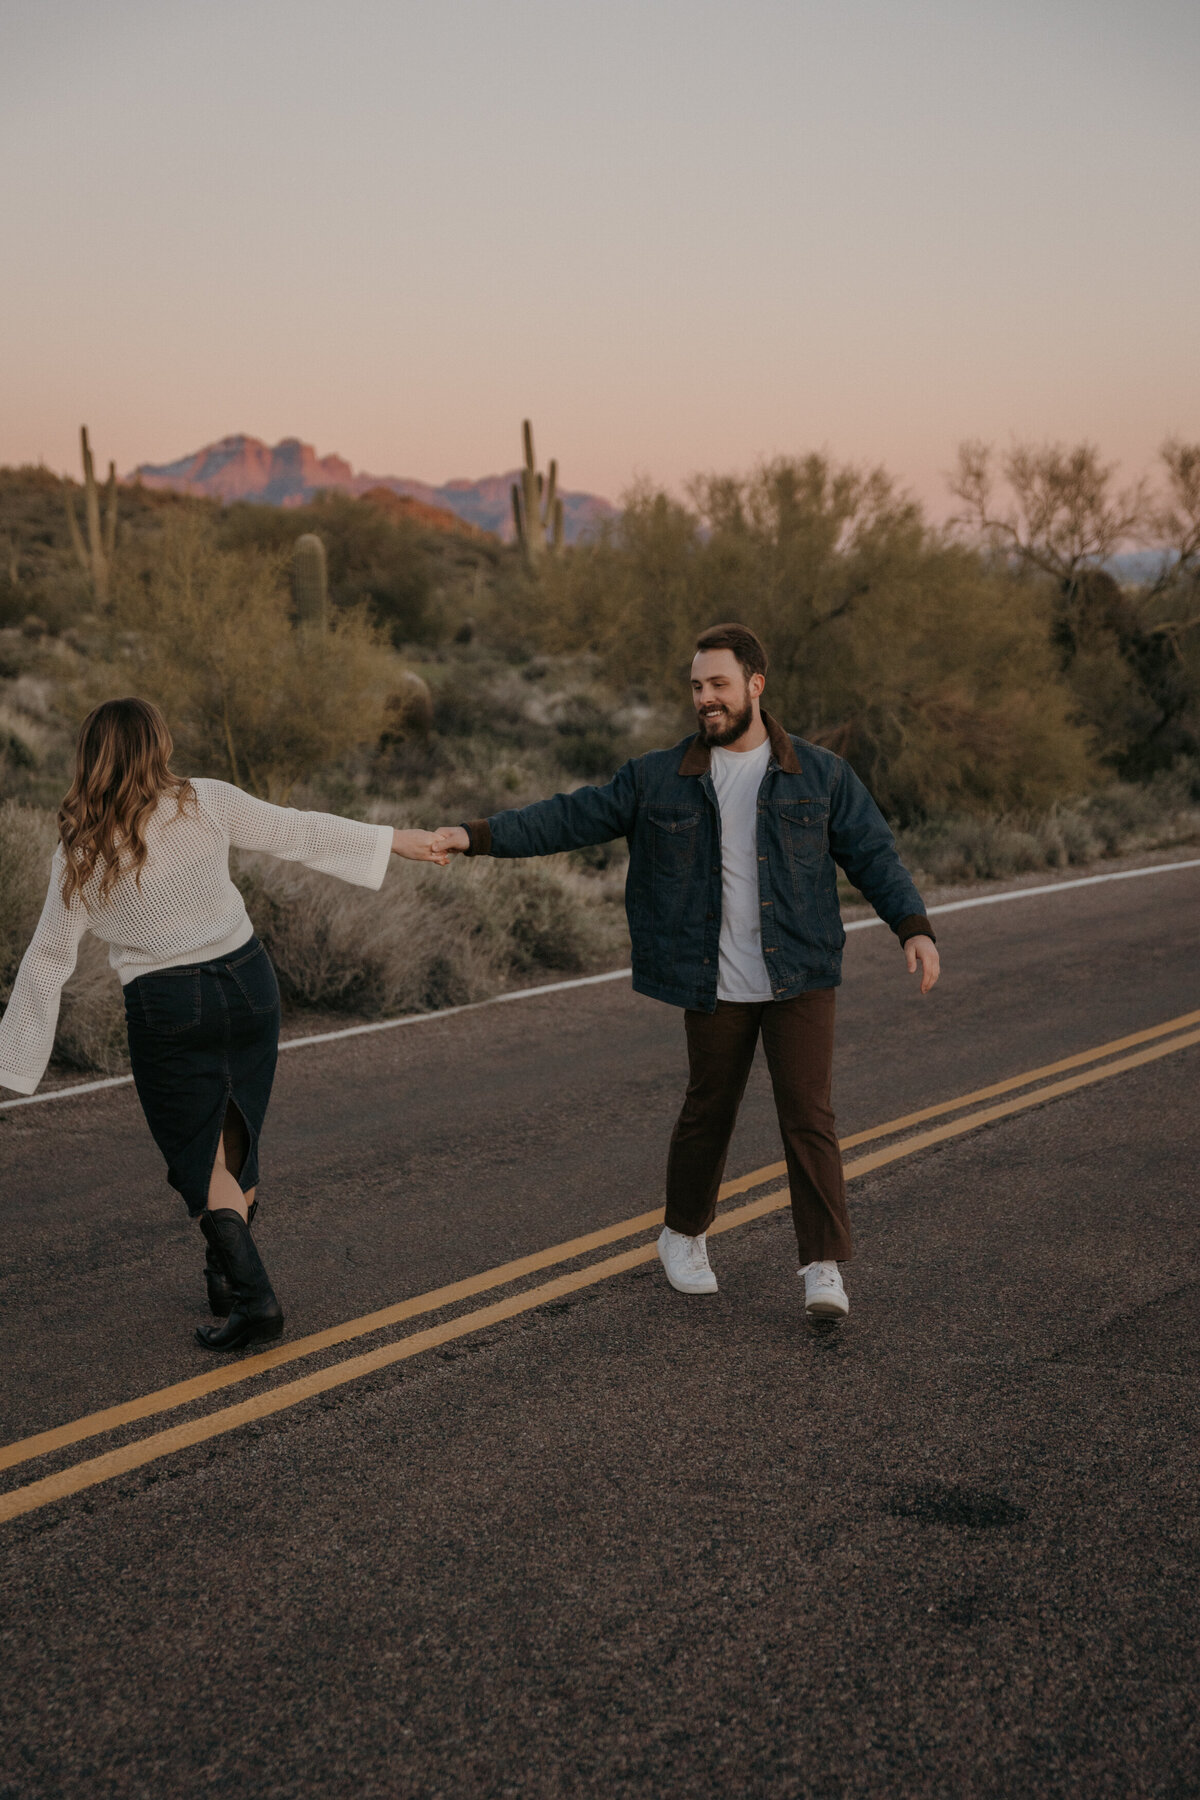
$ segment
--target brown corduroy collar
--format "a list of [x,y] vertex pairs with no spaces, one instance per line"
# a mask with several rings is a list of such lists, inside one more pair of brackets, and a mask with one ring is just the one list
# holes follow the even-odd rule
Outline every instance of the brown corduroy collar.
[[[782,770],[791,773],[800,773],[800,764],[790,737],[780,724],[765,708],[761,715],[768,732],[772,754]],[[699,733],[689,742],[678,768],[680,776],[701,776],[709,771],[711,762],[711,750]]]

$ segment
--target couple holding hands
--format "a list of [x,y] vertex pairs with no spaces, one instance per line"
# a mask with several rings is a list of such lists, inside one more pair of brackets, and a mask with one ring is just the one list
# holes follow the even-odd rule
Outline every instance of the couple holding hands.
[[807,1315],[838,1319],[849,1310],[838,1264],[851,1256],[841,1159],[830,1100],[835,1002],[844,939],[836,890],[839,866],[894,932],[924,995],[938,980],[938,954],[921,899],[868,792],[841,757],[789,734],[760,704],[768,666],[763,645],[748,627],[727,623],[699,635],[690,675],[698,731],[678,745],[628,761],[609,782],[429,834],[274,806],[221,781],[177,776],[169,767],[173,740],[157,707],[135,698],[98,706],[80,726],[73,783],[62,805],[46,903],[0,1022],[0,1085],[32,1095],[51,1057],[61,994],[86,929],[104,941],[122,986],[136,1093],[174,1185],[205,1235],[208,1302],[217,1322],[197,1329],[199,1344],[220,1352],[279,1337],[285,1319],[253,1238],[261,1134],[277,1060],[280,1012],[276,977],[228,871],[230,847],[261,851],[365,887],[379,888],[392,855],[444,865],[452,854],[534,857],[622,838],[630,845],[626,896],[635,991],[684,1009],[689,1062],[688,1090],[670,1141],[660,1256],[671,1287],[688,1295],[717,1291],[705,1246],[736,1116],[761,1034],[784,1145]]

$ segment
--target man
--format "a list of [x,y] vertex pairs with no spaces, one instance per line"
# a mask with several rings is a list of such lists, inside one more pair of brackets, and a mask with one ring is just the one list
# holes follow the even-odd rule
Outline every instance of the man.
[[842,758],[785,732],[760,706],[768,664],[763,644],[745,625],[710,627],[697,641],[690,683],[700,730],[680,744],[627,762],[607,786],[587,788],[436,833],[432,851],[515,857],[550,854],[625,836],[631,850],[626,890],[635,991],[685,1008],[690,1080],[668,1153],[666,1219],[657,1247],[669,1281],[682,1294],[716,1292],[706,1247],[729,1144],[758,1039],[762,1036],[785,1152],[807,1314],[815,1318],[841,1318],[850,1310],[838,1264],[852,1256],[841,1158],[830,1101],[835,1002],[844,940],[836,889],[838,865],[898,936],[911,974],[920,969],[922,995],[939,979],[939,957],[920,896],[896,852],[892,834],[866,789]]

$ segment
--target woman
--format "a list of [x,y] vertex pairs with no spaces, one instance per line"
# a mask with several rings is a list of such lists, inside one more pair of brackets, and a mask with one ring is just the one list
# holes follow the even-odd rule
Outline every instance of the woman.
[[211,1311],[225,1323],[196,1330],[198,1343],[225,1351],[279,1337],[285,1320],[249,1229],[257,1206],[258,1145],[275,1072],[280,1018],[277,979],[228,872],[230,847],[261,851],[377,890],[392,855],[444,864],[427,832],[405,831],[271,805],[218,780],[180,778],[169,767],[173,741],[160,711],[134,697],[99,705],[79,728],[74,780],[59,812],[59,837],[45,906],[0,1023],[0,1084],[25,1095],[35,1092],[53,1048],[62,987],[75,967],[80,938],[89,929],[104,942],[123,987],[130,1057],[137,1093],[168,1174],[206,1238],[206,1273]]

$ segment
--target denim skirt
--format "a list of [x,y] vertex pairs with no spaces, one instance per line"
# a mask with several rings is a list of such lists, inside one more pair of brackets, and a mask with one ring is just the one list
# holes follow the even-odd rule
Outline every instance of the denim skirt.
[[130,1058],[135,1085],[150,1131],[167,1164],[167,1177],[195,1217],[206,1208],[209,1184],[225,1119],[231,1106],[242,1116],[248,1137],[248,1151],[238,1177],[243,1192],[257,1185],[259,1177],[259,1139],[270,1097],[277,1059],[280,1018],[279,989],[269,956],[255,937],[227,957],[204,963],[173,967],[137,978],[123,987]]

